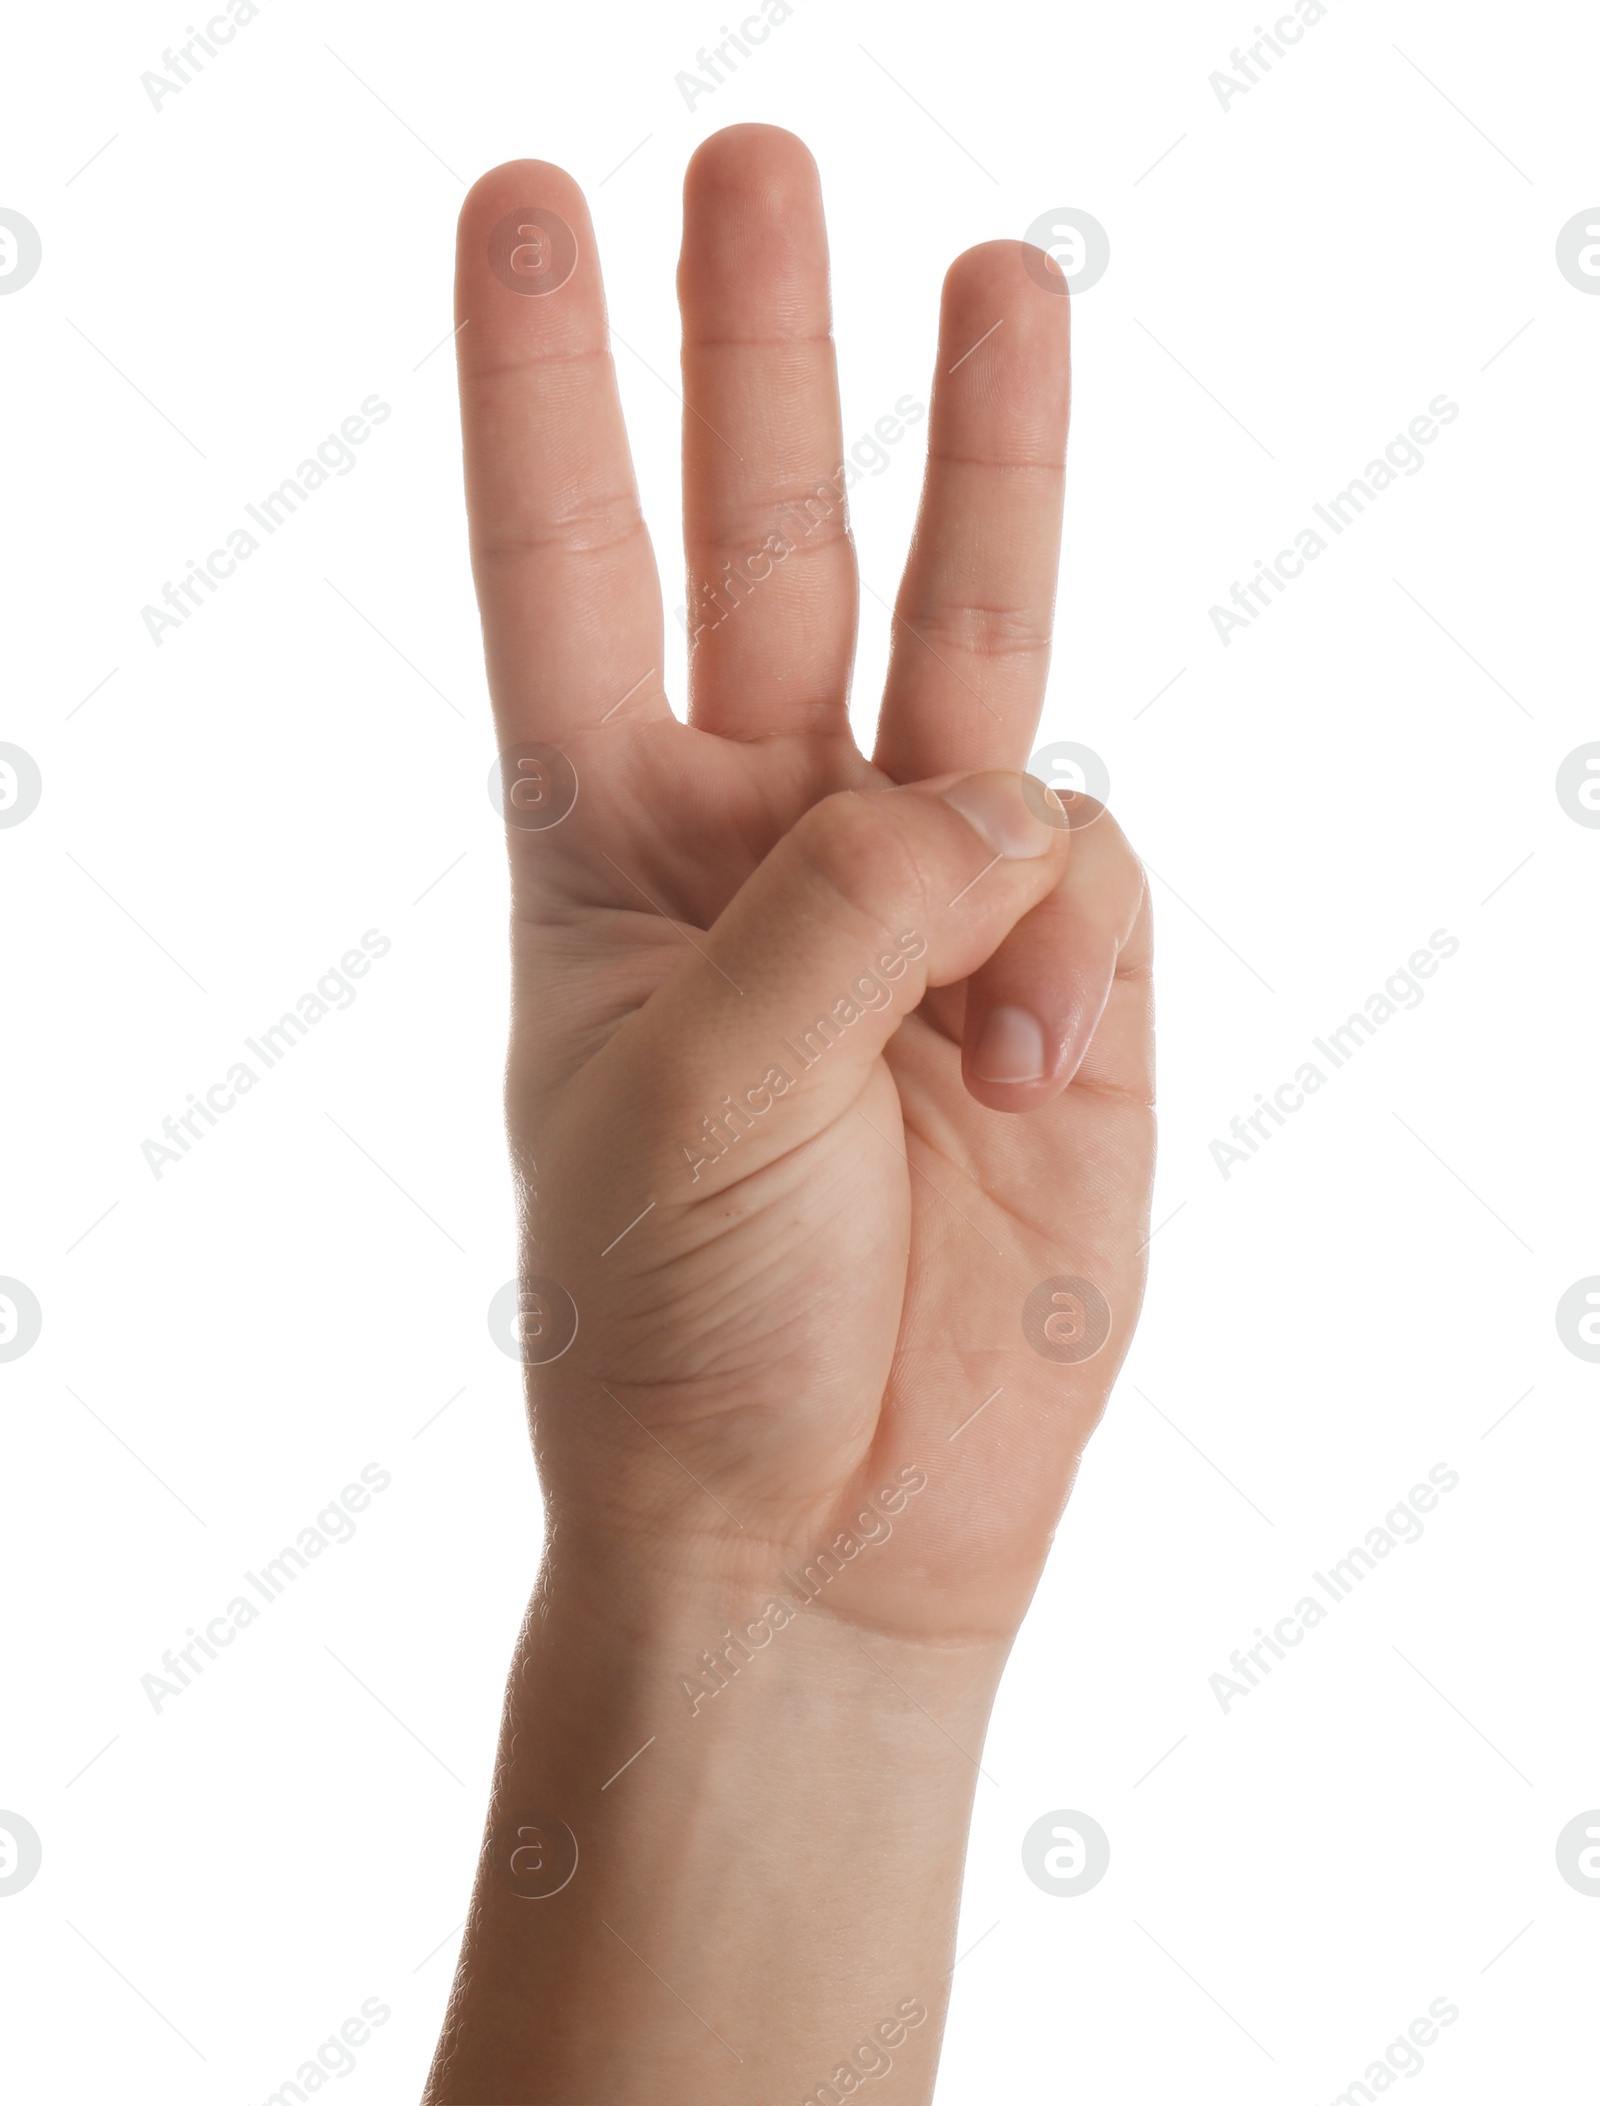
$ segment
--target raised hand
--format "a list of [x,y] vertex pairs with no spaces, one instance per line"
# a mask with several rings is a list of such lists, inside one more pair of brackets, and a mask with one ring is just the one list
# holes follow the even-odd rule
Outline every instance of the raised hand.
[[[497,1809],[529,1801],[572,1837],[583,1869],[559,1896],[506,1901],[491,1834],[476,1926],[432,2097],[677,2098],[768,2099],[805,2076],[817,2016],[798,1993],[791,2037],[753,2083],[693,2029],[623,2051],[607,1997],[646,1962],[727,2045],[742,2024],[727,1953],[710,1979],[682,1942],[696,1911],[664,1870],[646,1898],[624,1868],[644,1832],[693,1832],[714,1779],[722,1818],[770,1755],[774,1700],[815,1718],[912,1693],[905,1775],[923,1775],[931,1849],[899,1900],[935,1955],[952,1919],[970,1776],[915,1739],[940,1707],[973,1738],[1137,1314],[1152,1154],[1149,903],[1140,867],[1104,808],[1025,777],[1049,660],[1068,410],[1068,296],[1048,259],[1012,240],[971,250],[948,273],[929,416],[927,474],[872,761],[853,743],[846,706],[857,617],[819,184],[809,154],[786,132],[741,125],[706,142],[688,171],[682,263],[685,536],[691,649],[688,724],[669,709],[661,595],[621,423],[593,232],[577,186],[545,162],[508,163],[475,186],[461,218],[458,335],[473,553],[508,804],[514,916],[514,1010],[507,1107],[525,1220],[523,1332],[549,1539],[540,1592],[513,1684]],[[518,2033],[518,1985],[533,1975],[591,2015],[541,2061]],[[724,1933],[738,1949],[759,1882],[724,1894]],[[648,1752],[600,1799],[605,1772],[648,1736]],[[600,2055],[610,2074],[590,2092],[559,2091]],[[789,1781],[796,1814],[813,1793],[827,1778]],[[907,1983],[936,2011],[941,1983]]]
[[[547,164],[510,164],[479,183],[462,219],[460,352],[474,556],[501,749],[528,744],[532,827],[509,826],[515,894],[515,1001],[508,1111],[527,1202],[524,1270],[570,1295],[579,1323],[571,1350],[535,1376],[542,1472],[557,1509],[620,1557],[749,1573],[825,1544],[858,1502],[911,1468],[931,1480],[893,1548],[848,1575],[850,1614],[898,1629],[1014,1626],[1136,1314],[1151,1151],[1148,905],[1139,865],[1100,808],[1021,789],[1048,663],[1068,402],[1068,298],[1040,254],[998,241],[960,258],[946,282],[921,516],[900,596],[874,762],[859,754],[846,716],[858,590],[847,516],[821,202],[811,157],[787,133],[740,126],[703,146],[688,175],[683,259],[685,535],[692,639],[689,725],[669,711],[660,590],[621,425],[592,229],[576,186]],[[532,202],[570,226],[576,261],[556,291],[519,296],[495,280],[486,256],[491,229]],[[1023,1330],[1028,1295],[1057,1276],[1083,1280],[1103,1298],[1110,1335],[1082,1361],[1043,1357]],[[1046,1320],[1064,1343],[1105,1318],[1070,1290]]]

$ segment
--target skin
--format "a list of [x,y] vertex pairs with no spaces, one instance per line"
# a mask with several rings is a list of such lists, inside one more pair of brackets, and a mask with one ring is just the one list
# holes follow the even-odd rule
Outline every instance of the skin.
[[[1069,387],[1069,298],[1042,254],[999,240],[959,257],[946,278],[921,512],[902,585],[875,755],[859,753],[846,716],[858,583],[837,482],[842,451],[818,173],[792,134],[739,125],[706,141],[687,171],[682,261],[685,541],[693,604],[689,723],[668,709],[660,590],[620,421],[593,230],[578,186],[547,162],[512,162],[479,180],[462,211],[457,288],[467,499],[498,742],[554,748],[577,773],[577,803],[545,830],[509,828],[514,974],[507,1113],[525,1237],[530,1352],[542,1358],[575,1310],[577,1337],[527,1374],[547,1547],[511,1675],[484,1856],[427,2105],[802,2101],[844,2064],[894,2106],[932,2094],[977,1760],[997,1681],[1138,1313],[1153,1149],[1149,896],[1138,861],[1102,807],[1022,787],[1044,688],[1057,565]],[[575,236],[577,264],[556,291],[515,293],[488,266],[491,230],[529,205],[557,214]],[[1029,1293],[1061,1275],[1091,1282],[1110,1310],[1110,1336],[1086,1359],[1047,1358],[1023,1331]],[[774,560],[725,617],[694,591],[765,547]],[[528,1898],[503,1877],[519,1842],[532,1882],[561,1890]],[[838,1029],[809,1067],[794,1049],[820,1016]],[[743,1101],[719,1154],[703,1131]]]

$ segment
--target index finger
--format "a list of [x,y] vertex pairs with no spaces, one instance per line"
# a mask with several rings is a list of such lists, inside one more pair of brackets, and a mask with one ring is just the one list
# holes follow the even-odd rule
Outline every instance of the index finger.
[[473,185],[459,219],[456,280],[457,344],[470,540],[500,744],[529,740],[558,745],[584,729],[670,715],[663,688],[662,605],[653,551],[643,519],[617,391],[595,237],[582,193],[570,175],[546,161],[522,160],[498,166]]

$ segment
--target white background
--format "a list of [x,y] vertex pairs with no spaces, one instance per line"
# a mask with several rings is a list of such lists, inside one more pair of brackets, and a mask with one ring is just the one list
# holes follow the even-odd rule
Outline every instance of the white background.
[[[929,384],[939,275],[957,250],[1071,204],[1109,230],[1111,268],[1076,304],[1076,399],[1058,647],[1042,738],[1079,738],[1105,758],[1119,815],[1158,876],[1164,1126],[1147,1313],[1002,1692],[976,1815],[941,2101],[1332,2101],[1438,1996],[1460,2009],[1414,2081],[1440,2101],[1591,2098],[1600,1905],[1559,1878],[1556,1833],[1600,1798],[1595,1632],[1600,1373],[1557,1338],[1557,1298],[1600,1265],[1594,1209],[1595,831],[1557,804],[1558,763],[1600,733],[1594,650],[1595,351],[1600,309],[1557,272],[1556,232],[1594,202],[1594,12],[1343,1],[1225,112],[1209,80],[1257,20],[1246,1],[963,10],[806,0],[736,76],[688,109],[675,79],[724,20],[715,5],[385,7],[275,0],[158,113],[139,80],[186,31],[183,8],[89,2],[13,22],[0,199],[41,231],[38,277],[4,299],[6,739],[38,761],[43,800],[1,843],[9,1030],[0,1262],[43,1306],[40,1342],[0,1370],[6,1628],[0,1801],[40,1831],[43,1871],[0,1905],[4,2064],[19,2101],[261,2102],[370,1996],[393,2012],[332,2089],[353,2101],[415,2098],[443,2009],[489,1775],[501,1680],[539,1542],[515,1366],[489,1339],[485,1307],[515,1265],[498,1093],[506,1004],[502,848],[484,782],[493,752],[464,545],[451,354],[450,247],[465,180],[526,152],[562,161],[593,199],[647,514],[678,600],[674,277],[682,165],[698,138],[733,120],[789,124],[818,154],[831,225],[847,438]],[[195,1685],[154,1714],[139,1681],[370,1462],[393,1484]],[[1225,1716],[1207,1681],[1441,1461],[1461,1484],[1272,1677]],[[330,484],[158,648],[139,614],[372,393],[393,413]],[[393,949],[308,1039],[158,1181],[140,1147],[370,928]],[[1208,613],[1442,392],[1461,414],[1254,626],[1220,642]],[[1210,1145],[1440,928],[1460,947],[1405,1011],[1226,1180]],[[866,735],[919,471],[911,438],[852,498],[865,581],[859,712]],[[1021,1835],[1053,1808],[1089,1811],[1111,1836],[1110,1874],[1081,1899],[1041,1894],[1022,1872]]]

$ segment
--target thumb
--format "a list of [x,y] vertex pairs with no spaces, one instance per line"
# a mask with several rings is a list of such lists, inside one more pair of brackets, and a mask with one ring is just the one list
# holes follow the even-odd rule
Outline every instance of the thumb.
[[877,1055],[929,988],[963,980],[988,959],[1020,919],[1060,884],[1072,840],[1043,783],[1010,771],[987,771],[879,791],[837,793],[811,808],[755,870],[681,969],[659,987],[608,1052],[628,1038],[662,1123],[650,1122],[674,1159],[659,1174],[694,1198],[722,1187],[812,1138],[855,1102]]

